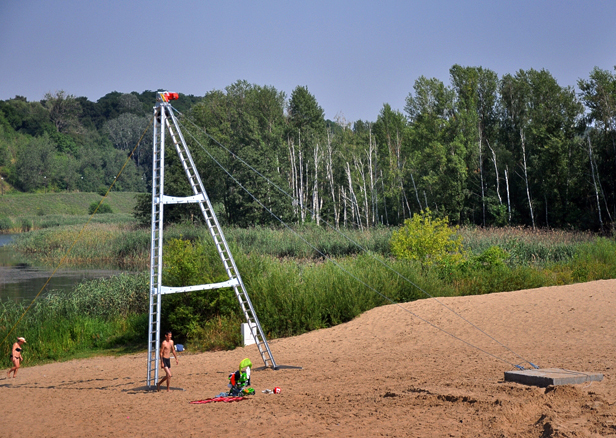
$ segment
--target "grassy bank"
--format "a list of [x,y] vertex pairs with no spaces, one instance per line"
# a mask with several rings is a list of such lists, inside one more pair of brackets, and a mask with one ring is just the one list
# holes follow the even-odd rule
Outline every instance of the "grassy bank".
[[[87,215],[90,204],[94,202],[99,202],[102,197],[96,193],[89,193],[79,192],[73,193],[63,192],[63,193],[31,194],[5,195],[0,197],[0,216],[17,217],[28,216],[62,214],[73,215]],[[135,205],[135,199],[136,193],[128,192],[114,192],[110,192],[105,201],[112,208],[115,213],[132,213]]]
[[[49,193],[47,194],[25,194],[0,196],[0,232],[23,232],[57,226],[85,223],[89,217],[89,209],[91,204],[100,202],[102,197],[95,193]],[[112,192],[104,199],[104,204],[108,205],[114,214],[101,214],[95,215],[95,222],[121,222],[132,221],[132,214],[135,204],[135,193],[119,192]]]

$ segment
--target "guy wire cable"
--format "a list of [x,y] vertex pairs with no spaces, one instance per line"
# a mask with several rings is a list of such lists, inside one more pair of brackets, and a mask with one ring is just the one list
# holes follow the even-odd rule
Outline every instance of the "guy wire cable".
[[63,264],[75,245],[80,240],[81,236],[93,218],[99,208],[102,204],[122,173],[137,149],[146,133],[150,128],[153,121],[153,116],[148,125],[144,131],[136,145],[128,156],[124,164],[118,173],[102,198],[99,202],[96,208],[90,216],[88,220],[80,230],[77,236],[64,255],[50,276],[37,294],[32,300],[21,316],[4,338],[0,343],[0,346],[2,346],[30,309],[58,270]]
[[[435,300],[441,305],[480,332],[534,368],[539,370],[538,366],[523,357],[473,323],[469,321],[460,314],[443,303],[436,297],[426,291],[383,261],[371,255],[369,251],[360,244],[334,227],[327,221],[327,220],[322,219],[325,224],[334,231],[348,240],[359,248],[375,260],[390,270],[429,297]],[[186,117],[194,126],[230,154],[277,189],[281,193],[293,200],[293,197],[248,163],[224,146],[209,134],[194,123],[193,121]],[[301,207],[312,214],[315,213],[306,206]],[[178,114],[183,115],[179,111],[172,107]],[[193,135],[193,139],[198,142]]]
[[[363,285],[396,306],[420,320],[445,333],[455,339],[487,355],[518,369],[525,369],[519,365],[510,362],[493,354],[488,352],[481,348],[455,335],[427,320],[417,315],[404,307],[365,282],[347,270],[333,259],[319,250],[294,230],[259,200],[224,168],[199,142],[188,129],[189,134],[209,157],[240,187],[256,202],[265,210],[269,213],[286,228],[296,235],[305,243],[326,259],[333,263],[337,267]],[[409,283],[421,290],[417,285],[409,281]]]

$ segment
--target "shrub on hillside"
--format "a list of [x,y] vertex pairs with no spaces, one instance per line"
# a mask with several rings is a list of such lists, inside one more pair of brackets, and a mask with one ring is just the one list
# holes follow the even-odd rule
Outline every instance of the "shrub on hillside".
[[6,231],[11,229],[12,227],[13,229],[13,224],[10,218],[8,217],[0,217],[0,231]]
[[22,232],[27,232],[31,230],[33,225],[31,220],[26,218],[22,218],[20,227]]
[[88,212],[91,216],[94,212],[103,214],[108,213],[113,213],[113,212],[111,208],[108,204],[102,203],[99,207],[99,203],[93,202],[95,203],[90,204]]

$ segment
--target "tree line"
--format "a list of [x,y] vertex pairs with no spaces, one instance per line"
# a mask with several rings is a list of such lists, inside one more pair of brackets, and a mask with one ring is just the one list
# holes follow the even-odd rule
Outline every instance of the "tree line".
[[[63,191],[105,191],[112,183],[125,162],[127,156],[145,131],[142,144],[113,188],[119,191],[147,191],[149,174],[145,172],[144,161],[151,160],[151,131],[146,132],[156,100],[156,91],[150,91],[127,93],[111,92],[93,103],[85,97],[76,97],[63,91],[47,93],[40,102],[29,102],[22,96],[0,102],[0,181],[3,193],[10,187],[22,192]],[[198,101],[198,97],[182,95],[182,100],[179,104],[185,110]]]
[[[342,115],[327,121],[316,99],[305,86],[297,86],[289,96],[272,86],[263,86],[241,81],[199,97],[182,95],[173,105],[184,114],[181,122],[194,138],[229,172],[230,176],[202,151],[195,149],[195,159],[210,197],[215,200],[226,223],[243,226],[277,223],[255,198],[286,222],[366,228],[400,224],[417,212],[428,210],[455,223],[485,226],[519,225],[531,227],[611,230],[616,216],[616,72],[597,68],[577,83],[578,93],[570,86],[561,86],[547,70],[523,70],[500,77],[490,69],[454,65],[450,70],[450,84],[423,76],[417,79],[402,111],[384,103],[375,121],[346,121]],[[12,184],[23,190],[40,190],[40,170],[27,179],[19,153],[20,148],[48,150],[60,169],[54,188],[88,190],[111,182],[104,169],[115,169],[114,157],[124,159],[148,123],[155,92],[123,94],[111,93],[95,103],[58,93],[34,104],[18,98],[0,103],[0,129],[4,135],[0,149],[0,167]],[[151,166],[151,134],[133,159],[126,179],[119,182],[119,190],[147,190]],[[168,155],[166,183],[170,192],[186,193],[187,183],[172,152]],[[194,213],[189,207],[173,207],[175,221]],[[269,179],[268,183],[243,164],[242,159]],[[94,186],[85,183],[87,171],[96,176]],[[148,211],[147,202],[141,203],[144,216]]]

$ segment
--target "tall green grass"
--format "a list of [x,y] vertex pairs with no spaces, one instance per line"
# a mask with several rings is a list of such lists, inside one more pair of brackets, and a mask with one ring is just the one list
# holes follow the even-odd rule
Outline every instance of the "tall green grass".
[[[394,229],[388,228],[378,228],[367,231],[349,230],[335,230],[307,226],[290,229],[276,229],[264,227],[256,227],[245,229],[233,227],[223,228],[228,242],[247,254],[258,254],[304,261],[322,259],[326,257],[341,257],[361,254],[366,250],[385,257],[391,257],[389,242]],[[597,237],[589,233],[554,231],[532,231],[527,229],[510,227],[497,229],[465,228],[460,229],[464,246],[473,255],[480,254],[491,246],[498,246],[509,253],[507,263],[510,267],[527,266],[542,266],[556,262],[565,262],[572,259],[580,245],[594,242]],[[96,215],[71,251],[67,264],[90,266],[100,263],[107,266],[111,263],[118,267],[130,267],[134,269],[146,269],[149,263],[150,229],[136,226],[129,215]],[[36,217],[32,218],[32,228],[46,228],[18,236],[14,244],[15,249],[45,263],[53,264],[60,260],[79,234],[85,221],[76,216],[66,217],[45,217],[46,223],[36,222]],[[182,237],[189,240],[210,239],[207,228],[190,224],[178,224],[167,227],[164,232],[165,240]]]
[[135,223],[132,215],[122,213],[114,214],[96,215],[90,219],[90,216],[69,215],[57,214],[49,215],[21,216],[14,219],[7,217],[0,218],[0,232],[9,233],[23,233],[51,228],[57,228],[74,225],[83,225],[89,222],[91,225],[108,224],[130,224]]
[[[65,265],[78,266],[112,266],[131,269],[146,269],[149,265],[149,255],[151,234],[149,228],[137,227],[130,222],[104,221],[105,216],[116,215],[100,215],[103,220],[93,221],[83,234],[81,225],[68,225],[51,229],[39,230],[17,236],[13,245],[16,251],[27,255],[40,263],[53,265],[60,261],[70,247],[71,251],[65,261]],[[274,229],[258,227],[250,229],[224,228],[227,241],[245,253],[268,255],[278,258],[287,258],[305,260],[354,255],[359,254],[366,250],[385,255],[389,255],[389,239],[392,231],[383,228],[365,232],[344,230],[339,232],[312,227],[300,227],[294,232],[287,229]],[[188,240],[211,239],[208,229],[190,224],[177,224],[166,228],[163,234],[165,241],[181,237]]]
[[[53,291],[34,302],[30,309],[26,312],[30,302],[7,300],[0,301],[0,339],[7,339],[0,347],[7,359],[15,337],[22,336],[28,340],[23,353],[26,365],[56,360],[65,360],[89,352],[101,352],[111,349],[130,351],[143,348],[147,340],[147,314],[149,290],[149,278],[146,274],[134,275],[123,274],[112,278],[82,283],[71,293],[57,293]],[[14,327],[13,333],[7,338],[8,333]]]
[[[288,258],[276,258],[268,255],[248,254],[234,247],[235,259],[256,311],[268,338],[275,338],[295,335],[349,321],[365,311],[384,304],[410,301],[424,296],[418,287],[431,291],[434,296],[454,295],[456,291],[434,275],[422,273],[418,266],[390,260],[391,270],[384,265],[385,259],[378,255],[372,257],[365,254],[322,261],[306,261],[300,263]],[[229,348],[237,346],[243,315],[231,289],[220,289],[163,297],[163,323],[173,330],[176,337],[187,338],[189,343],[198,349]],[[164,284],[181,274],[185,285],[202,283],[203,268],[199,263],[182,256],[188,253],[199,253],[203,259],[214,260],[218,257],[213,244],[203,240],[194,243],[198,249],[188,249],[183,245],[172,245],[181,252],[166,257],[163,279]],[[207,275],[214,280],[225,276],[222,264],[216,266],[208,262]],[[413,282],[404,281],[395,271]]]
[[[418,264],[394,259],[376,254],[365,254],[324,261],[317,260],[298,262],[292,259],[245,253],[234,247],[235,258],[260,320],[269,338],[291,336],[349,321],[365,311],[384,304],[406,302],[429,297],[473,295],[565,284],[607,278],[616,278],[616,242],[608,239],[599,239],[592,243],[579,243],[574,254],[566,261],[537,264],[525,263],[513,266],[503,263],[473,263],[470,268],[457,270],[442,266],[425,269]],[[227,348],[238,345],[239,338],[229,337],[227,333],[238,333],[242,317],[237,307],[232,314],[218,315],[201,324],[202,330],[192,330],[189,342],[199,349],[214,348]]]
[[365,231],[343,229],[336,230],[311,226],[301,226],[290,229],[284,228],[276,229],[265,227],[237,228],[225,228],[225,235],[229,241],[233,242],[245,252],[263,254],[281,258],[316,259],[326,256],[336,257],[360,254],[366,250],[385,255],[390,253],[389,242],[392,232],[391,228],[377,228]]
[[390,261],[391,268],[412,281],[415,285],[404,280],[397,274],[367,254],[324,262],[299,265],[291,260],[279,260],[263,256],[254,256],[240,259],[239,265],[258,314],[271,337],[290,336],[321,328],[329,327],[351,320],[369,309],[394,302],[405,302],[425,297],[416,285],[436,296],[450,296],[455,293],[454,289],[441,281],[434,275],[422,274],[418,266],[404,262]]
[[592,233],[584,232],[553,230],[532,230],[527,228],[517,227],[487,228],[467,227],[459,230],[463,238],[464,247],[474,254],[479,254],[493,246],[497,246],[507,251],[510,256],[507,263],[511,266],[543,265],[547,263],[560,262],[571,260],[581,244],[594,242],[598,237]]
[[[581,233],[543,232],[537,233],[519,229],[491,230],[463,229],[464,240],[470,253],[468,261],[462,265],[425,267],[391,257],[388,245],[390,230],[381,229],[363,233],[354,231],[349,234],[371,252],[362,254],[336,232],[306,227],[297,229],[298,233],[333,259],[326,259],[302,242],[301,238],[285,230],[258,228],[248,230],[224,229],[240,272],[268,338],[291,336],[349,321],[368,309],[392,302],[404,302],[431,296],[471,295],[563,284],[616,277],[616,243],[612,240]],[[119,279],[88,283],[72,294],[45,298],[31,320],[24,321],[22,335],[43,339],[54,346],[51,352],[40,345],[37,355],[44,360],[73,351],[108,348],[126,341],[136,343],[146,322],[148,278],[143,273],[139,284],[123,283]],[[163,296],[163,325],[174,330],[174,336],[196,349],[232,348],[240,344],[240,327],[243,317],[231,289],[216,292]],[[97,225],[76,244],[69,259],[76,264],[86,262],[97,264],[113,261],[145,271],[149,260],[150,230],[118,223]],[[15,247],[48,262],[60,260],[78,231],[77,225],[28,233],[19,237]],[[217,256],[207,229],[185,224],[166,228],[165,239],[185,239],[205,248],[199,257],[215,260]],[[501,247],[503,259],[486,257],[486,249]],[[215,278],[224,273],[221,266],[208,268],[208,276]],[[5,310],[13,315],[19,304],[4,304]],[[194,316],[204,306],[211,310],[199,319]],[[6,329],[8,319],[0,319],[0,331]],[[49,320],[50,332],[40,332]],[[54,341],[52,331],[63,330]],[[126,309],[110,315],[108,309]],[[186,299],[194,294],[195,300]]]

